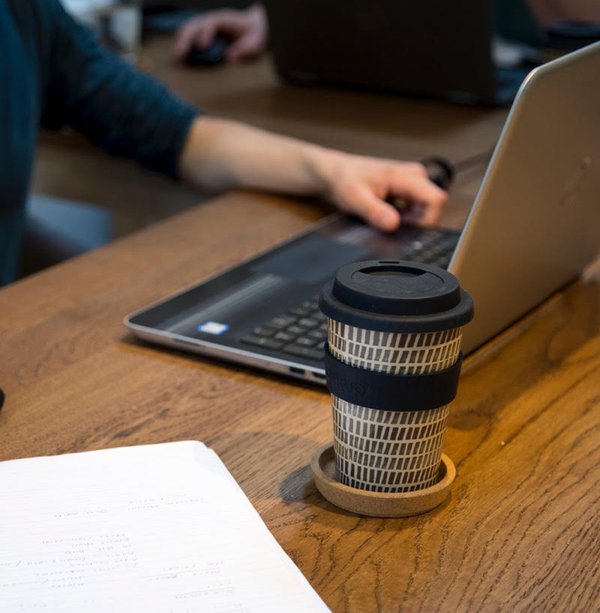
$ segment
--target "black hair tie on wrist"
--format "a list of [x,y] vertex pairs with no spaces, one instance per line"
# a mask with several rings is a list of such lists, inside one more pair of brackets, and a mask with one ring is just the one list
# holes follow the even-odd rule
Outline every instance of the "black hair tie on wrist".
[[5,396],[5,395],[1,388],[0,391],[0,410],[2,407],[4,402]]

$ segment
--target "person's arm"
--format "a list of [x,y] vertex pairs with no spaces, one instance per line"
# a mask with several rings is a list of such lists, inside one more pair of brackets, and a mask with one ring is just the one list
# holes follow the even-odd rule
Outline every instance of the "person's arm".
[[280,136],[231,121],[202,117],[194,121],[180,159],[179,165],[182,177],[203,189],[222,190],[237,187],[246,187],[302,195],[314,195],[330,199],[342,210],[358,215],[377,228],[387,231],[395,229],[400,224],[400,212],[384,200],[390,197],[398,197],[412,204],[402,216],[404,221],[429,226],[437,223],[446,199],[445,192],[429,181],[424,167],[420,163],[394,161],[353,155],[324,148],[291,138]]
[[177,33],[174,45],[174,53],[177,59],[183,60],[192,47],[196,46],[202,49],[208,48],[212,43],[217,35],[223,35],[231,41],[225,54],[226,60],[233,62],[259,55],[266,49],[268,36],[268,27],[265,9],[261,3],[256,3],[243,10],[229,9],[214,10],[190,19],[181,28]]
[[431,226],[438,219],[445,197],[444,193],[426,179],[424,167],[414,163],[402,163],[350,155],[273,134],[232,122],[196,116],[197,111],[177,98],[164,86],[120,61],[99,46],[92,36],[63,12],[55,1],[42,0],[57,11],[49,59],[43,118],[45,127],[72,126],[109,153],[135,159],[147,167],[175,176],[181,176],[202,189],[221,190],[237,186],[327,197],[344,210],[357,214],[380,229],[392,230],[400,223],[399,213],[382,199],[397,195],[415,205],[404,214],[404,220]]

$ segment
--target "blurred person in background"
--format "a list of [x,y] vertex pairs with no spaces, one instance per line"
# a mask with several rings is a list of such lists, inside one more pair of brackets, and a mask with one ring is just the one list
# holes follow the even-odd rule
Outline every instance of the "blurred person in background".
[[174,45],[174,53],[177,59],[183,60],[193,46],[203,49],[209,48],[217,36],[223,36],[229,40],[230,44],[225,53],[225,59],[231,63],[256,57],[266,51],[268,40],[268,23],[265,9],[262,3],[255,3],[244,9],[226,8],[210,11],[192,18],[183,25],[177,33]]
[[[208,48],[219,34],[232,41],[224,57],[228,61],[233,62],[257,57],[266,50],[268,42],[268,24],[266,12],[263,4],[255,3],[244,9],[225,8],[208,11],[189,20],[180,28],[175,38],[174,55],[181,61],[194,45],[202,49]],[[542,30],[557,22],[586,22],[600,24],[600,0],[493,0],[495,13],[503,24],[510,19],[529,19],[528,10]],[[513,24],[517,29],[520,24]]]
[[209,48],[217,36],[223,36],[228,39],[230,43],[225,53],[225,59],[230,62],[236,62],[259,56],[267,47],[269,30],[265,8],[259,1],[244,9],[225,8],[209,11],[204,14],[192,18],[180,28],[175,39],[174,51],[176,59],[183,60],[193,46],[203,49]]

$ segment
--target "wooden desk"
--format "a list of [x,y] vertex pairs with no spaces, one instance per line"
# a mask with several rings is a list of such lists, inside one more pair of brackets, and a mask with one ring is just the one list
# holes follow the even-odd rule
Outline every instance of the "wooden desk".
[[357,517],[331,506],[315,489],[308,466],[314,451],[332,439],[329,399],[325,391],[136,343],[120,324],[124,314],[300,230],[319,217],[320,211],[301,202],[239,192],[196,208],[93,253],[80,257],[0,291],[0,382],[8,397],[0,416],[0,459],[5,459],[183,439],[199,439],[217,450],[272,532],[333,611],[468,611],[527,610],[592,611],[599,606],[598,558],[600,553],[600,447],[597,442],[600,423],[600,293],[598,280],[581,281],[558,294],[491,345],[468,360],[451,413],[445,449],[458,468],[450,500],[429,514],[407,519],[384,520]]

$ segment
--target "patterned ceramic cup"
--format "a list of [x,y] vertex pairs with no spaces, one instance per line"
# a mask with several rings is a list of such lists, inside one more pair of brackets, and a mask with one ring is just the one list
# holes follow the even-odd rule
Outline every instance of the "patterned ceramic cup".
[[328,318],[328,349],[326,363],[328,386],[332,394],[335,457],[337,478],[340,482],[360,489],[383,492],[407,492],[429,487],[437,481],[449,403],[455,397],[460,369],[462,328],[473,316],[472,301],[453,275],[437,267],[400,261],[369,261],[346,265],[339,270],[334,281],[323,289],[320,299],[321,308]]

